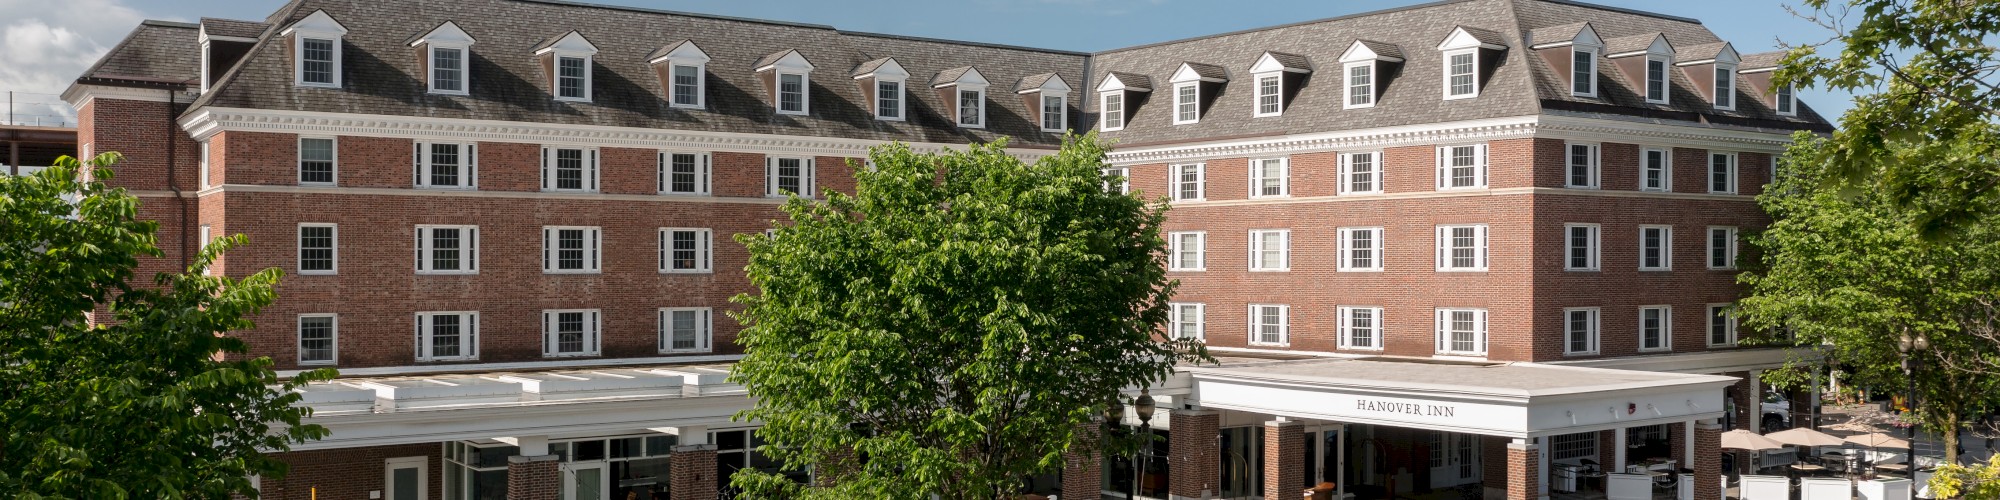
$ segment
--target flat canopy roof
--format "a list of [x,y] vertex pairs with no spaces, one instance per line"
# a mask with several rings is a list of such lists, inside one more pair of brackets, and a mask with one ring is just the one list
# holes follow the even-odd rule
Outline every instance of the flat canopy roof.
[[1186,368],[1198,377],[1220,377],[1294,382],[1329,385],[1446,392],[1504,397],[1533,397],[1684,385],[1734,383],[1733,377],[1519,363],[1435,360],[1416,358],[1361,357],[1357,358],[1328,358],[1288,361],[1230,359],[1217,366]]

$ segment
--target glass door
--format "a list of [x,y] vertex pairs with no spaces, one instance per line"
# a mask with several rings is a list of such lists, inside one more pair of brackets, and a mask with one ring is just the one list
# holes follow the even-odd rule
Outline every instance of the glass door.
[[386,459],[385,466],[386,499],[391,500],[427,500],[428,488],[427,471],[428,457],[403,457]]
[[1342,477],[1345,447],[1343,433],[1344,426],[1339,424],[1309,425],[1304,427],[1305,437],[1305,452],[1303,482],[1300,488],[1312,488],[1323,482],[1330,482],[1337,486],[1336,495],[1344,492],[1345,481]]
[[604,462],[576,462],[563,465],[563,500],[608,500],[606,484],[608,476],[609,464]]
[[1479,435],[1440,432],[1432,432],[1430,442],[1431,488],[1448,488],[1480,481],[1480,451],[1478,447]]

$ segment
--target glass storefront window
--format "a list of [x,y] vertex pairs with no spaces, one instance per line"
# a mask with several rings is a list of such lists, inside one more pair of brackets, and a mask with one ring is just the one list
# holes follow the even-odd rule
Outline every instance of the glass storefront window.
[[506,499],[507,457],[520,454],[518,447],[501,444],[484,445],[460,441],[444,443],[443,486],[444,498],[451,500],[502,500]]
[[1221,459],[1221,474],[1219,491],[1223,498],[1262,496],[1264,441],[1265,428],[1261,426],[1224,429],[1220,432]]

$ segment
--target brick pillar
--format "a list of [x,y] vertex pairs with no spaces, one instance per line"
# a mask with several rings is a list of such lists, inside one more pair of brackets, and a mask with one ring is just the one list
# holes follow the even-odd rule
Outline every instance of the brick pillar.
[[1264,423],[1264,458],[1263,462],[1264,492],[1263,498],[1267,500],[1297,500],[1300,496],[1306,458],[1304,453],[1305,439],[1301,421],[1269,421]]
[[1729,390],[1730,397],[1734,400],[1735,410],[1732,414],[1734,426],[1721,430],[1742,429],[1750,429],[1749,419],[1758,417],[1757,407],[1758,403],[1750,400],[1750,394],[1752,390],[1751,374],[1746,371],[1725,374],[1729,376],[1739,377],[1739,379]]
[[1687,446],[1685,425],[1680,423],[1666,424],[1667,440],[1670,450],[1670,456],[1676,463],[1678,467],[1685,467],[1689,463],[1685,457]]
[[1173,410],[1171,418],[1171,431],[1169,435],[1168,490],[1170,500],[1178,500],[1183,497],[1195,499],[1206,498],[1217,490],[1220,477],[1219,412],[1210,410]]
[[507,496],[508,500],[558,500],[560,496],[560,482],[559,455],[541,455],[539,456],[512,456],[508,458]]
[[1616,454],[1617,433],[1624,432],[1623,428],[1600,431],[1598,435],[1597,448],[1598,455],[1596,459],[1602,471],[1610,471],[1615,466]]
[[717,500],[718,490],[716,456],[716,446],[704,444],[675,446],[669,458],[670,500]]
[[1695,441],[1694,473],[1693,475],[1695,500],[1722,500],[1721,468],[1720,463],[1720,435],[1722,431],[1720,424],[1712,421],[1704,421],[1696,424],[1694,433]]
[[1506,498],[1510,500],[1541,500],[1546,498],[1543,494],[1539,479],[1540,457],[1539,445],[1519,440],[1506,443]]
[[1095,499],[1101,496],[1103,489],[1101,444],[1100,437],[1104,425],[1101,421],[1094,420],[1077,424],[1070,448],[1064,452],[1065,465],[1061,475],[1061,499]]

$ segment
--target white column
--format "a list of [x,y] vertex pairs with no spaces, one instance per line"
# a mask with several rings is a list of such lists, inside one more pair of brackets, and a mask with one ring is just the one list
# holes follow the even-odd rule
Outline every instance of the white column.
[[1745,411],[1745,416],[1749,421],[1747,427],[1752,433],[1762,433],[1761,425],[1762,415],[1761,370],[1750,370],[1748,374],[1749,390],[1748,407]]
[[531,436],[499,437],[494,440],[519,447],[518,455],[531,457],[549,455],[548,436],[542,436]]
[[1549,497],[1550,490],[1550,461],[1551,457],[1550,450],[1550,437],[1545,436],[1532,439],[1537,446],[1538,460],[1537,482],[1539,486],[1538,490],[1540,493],[1538,498],[1545,499]]
[[1614,433],[1613,448],[1613,459],[1606,472],[1611,473],[1624,473],[1626,468],[1627,432],[1625,428],[1620,427],[1613,429]]
[[701,445],[710,444],[708,432],[706,426],[683,426],[672,429],[677,436],[678,446]]
[[1696,450],[1695,439],[1695,421],[1691,420],[1684,422],[1681,434],[1684,438],[1684,452],[1683,456],[1686,460],[1686,463],[1678,464],[1678,466],[1692,469]]

